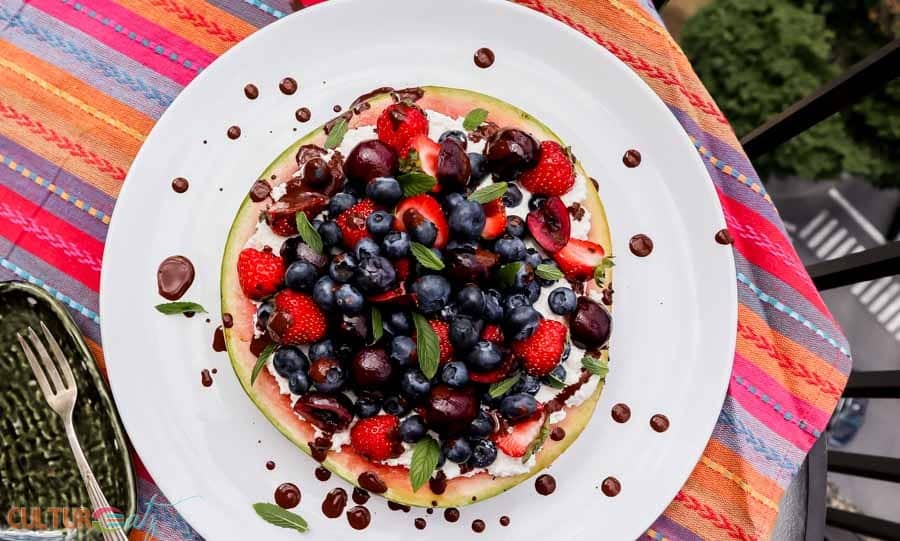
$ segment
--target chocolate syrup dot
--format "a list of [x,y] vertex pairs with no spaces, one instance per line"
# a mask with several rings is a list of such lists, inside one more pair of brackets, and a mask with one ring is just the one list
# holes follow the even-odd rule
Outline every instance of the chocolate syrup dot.
[[444,517],[447,522],[454,523],[458,521],[460,517],[460,513],[458,509],[454,508],[448,508],[444,510]]
[[535,488],[538,493],[544,496],[552,494],[556,488],[556,481],[554,477],[548,474],[543,474],[536,479],[535,484]]
[[213,380],[208,369],[203,369],[201,372],[201,384],[205,387],[209,387],[213,384]]
[[259,89],[253,84],[247,84],[244,88],[244,93],[247,98],[251,100],[255,100],[259,95]]
[[554,441],[560,441],[564,439],[566,435],[565,430],[561,427],[554,427],[550,434],[550,439]]
[[503,527],[509,526],[510,522],[510,518],[507,516],[501,516],[499,520],[499,522]]
[[727,228],[719,231],[715,234],[715,239],[717,243],[724,245],[729,245],[733,244],[734,240]]
[[362,530],[369,526],[371,520],[371,516],[369,510],[362,506],[355,506],[347,511],[347,519],[351,527],[357,530]]
[[410,512],[410,506],[404,504],[400,504],[389,500],[387,505],[390,510],[395,511],[402,511],[406,513]]
[[614,405],[611,411],[611,415],[614,421],[621,423],[625,423],[630,419],[631,413],[630,407],[626,404],[622,403],[617,403],[619,404]]
[[352,492],[352,500],[356,503],[361,505],[366,503],[369,500],[370,496],[368,492],[362,489],[355,487]]
[[652,251],[654,246],[652,240],[646,234],[637,234],[630,239],[629,244],[630,251],[637,257],[647,257]]
[[218,372],[216,368],[212,368],[214,369],[211,369],[211,374],[215,375]]
[[173,190],[177,193],[183,193],[187,191],[189,187],[189,182],[186,178],[182,177],[177,177],[173,179],[171,185]]
[[425,529],[427,525],[426,519],[422,518],[417,518],[414,520],[414,524],[416,528],[416,529],[421,530]]
[[[192,284],[195,277],[195,270],[192,263],[187,257],[177,255],[168,257],[161,262],[158,268],[157,275],[158,294],[168,300],[173,301],[180,299],[186,292]],[[185,317],[191,317],[186,312]]]
[[426,513],[430,515],[434,513],[434,509],[432,508],[428,508],[427,510],[426,508]]
[[338,113],[342,111],[342,106],[338,104],[337,104],[333,106],[333,111],[336,113]]
[[330,470],[320,466],[315,469],[315,476],[319,481],[324,482],[330,479],[331,475]]
[[601,484],[601,489],[604,494],[609,497],[614,497],[619,494],[621,489],[621,485],[619,481],[614,477],[609,477],[605,478]]
[[234,125],[229,127],[227,131],[227,138],[234,140],[238,139],[241,135],[241,129],[238,125]]
[[223,327],[227,329],[232,327],[234,322],[233,320],[233,316],[229,313],[225,312],[222,316],[222,321]]
[[480,68],[484,69],[488,68],[492,66],[495,60],[495,56],[494,52],[490,49],[485,47],[479,49],[475,52],[474,59],[475,64]]
[[295,93],[298,89],[298,85],[296,80],[290,77],[286,77],[281,80],[279,84],[279,88],[282,93],[286,95],[291,95]]
[[267,461],[265,465],[266,469],[270,471],[275,469],[276,465],[275,462],[270,460],[271,461]]
[[300,122],[305,123],[311,119],[311,110],[305,107],[300,107],[295,113],[295,118]]
[[638,150],[630,149],[624,154],[623,158],[623,162],[625,166],[630,168],[634,168],[640,165],[642,159],[641,154]]
[[342,488],[338,487],[330,491],[326,496],[321,507],[324,515],[329,518],[337,518],[342,514],[347,502],[347,496],[346,491]]
[[285,509],[290,509],[295,507],[301,502],[301,494],[299,488],[295,485],[291,483],[283,483],[277,487],[274,494],[275,503],[279,506]]
[[214,332],[214,336],[212,344],[212,348],[214,352],[222,352],[226,351],[226,344],[223,330],[223,326],[218,326]]
[[665,432],[669,428],[670,424],[669,419],[665,415],[661,414],[656,414],[651,417],[650,421],[650,425],[653,430],[659,433]]
[[483,520],[479,519],[475,519],[472,523],[471,527],[474,532],[479,533],[483,532],[484,531],[486,526]]

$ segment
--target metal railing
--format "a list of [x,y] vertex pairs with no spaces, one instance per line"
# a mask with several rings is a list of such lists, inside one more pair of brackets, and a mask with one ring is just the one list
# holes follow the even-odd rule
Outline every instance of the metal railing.
[[[742,138],[741,142],[747,155],[752,158],[771,152],[780,145],[885,86],[900,75],[900,39],[896,39],[853,66],[840,76],[771,118]],[[900,523],[826,506],[825,470],[837,473],[900,484],[900,458],[896,458],[826,450],[824,436],[814,446],[808,458],[807,515],[806,541],[820,541],[825,537],[824,524],[854,533],[892,541],[900,541]],[[900,241],[894,241],[874,248],[811,265],[807,269],[817,288],[822,291],[900,274]],[[850,375],[843,397],[900,398],[900,370],[876,371],[854,371]],[[666,4],[666,0],[653,0],[658,10]]]

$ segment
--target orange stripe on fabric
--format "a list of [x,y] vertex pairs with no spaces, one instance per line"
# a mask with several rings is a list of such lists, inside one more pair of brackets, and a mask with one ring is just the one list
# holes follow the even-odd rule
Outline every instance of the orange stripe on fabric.
[[767,499],[777,503],[783,495],[783,489],[769,477],[757,471],[753,464],[743,458],[718,440],[711,438],[702,456],[715,462],[751,486],[760,495]]
[[765,321],[750,309],[740,304],[738,318],[738,328],[736,350],[743,356],[752,362],[791,393],[823,411],[827,412],[833,409],[836,398],[840,396],[847,378],[821,358],[800,345],[768,327]]
[[[666,516],[687,527],[695,534],[703,539],[754,541],[758,539],[750,521],[746,519],[746,506],[743,493],[734,485],[713,476],[718,475],[699,465],[692,474],[688,482],[677,495],[666,511]],[[712,483],[713,494],[710,496],[697,481],[702,478],[705,482]]]
[[[115,197],[119,192],[127,170],[139,146],[139,142],[124,136],[112,127],[65,103],[40,93],[31,96],[10,93],[0,97],[0,133],[16,141],[47,160],[57,164],[111,196]],[[0,69],[0,87],[9,84],[10,72]]]
[[256,28],[250,24],[208,3],[190,0],[113,0],[118,4],[163,27],[213,54],[220,55],[241,40],[254,32]]
[[106,368],[105,357],[103,353],[102,349],[99,344],[90,339],[85,336],[85,341],[88,347],[97,363],[98,367],[105,378],[107,377]]

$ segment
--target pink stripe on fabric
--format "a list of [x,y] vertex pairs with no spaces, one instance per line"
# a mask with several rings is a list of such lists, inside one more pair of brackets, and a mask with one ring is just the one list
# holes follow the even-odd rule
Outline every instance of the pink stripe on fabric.
[[[829,414],[822,411],[805,401],[793,395],[749,360],[735,353],[733,374],[729,384],[729,392],[741,405],[744,409],[804,452],[810,448],[817,438],[816,433],[821,434],[829,419]],[[747,387],[752,386],[757,392],[752,392]],[[803,421],[803,428],[798,424]]]
[[[204,68],[215,59],[215,55],[172,33],[120,6],[106,0],[30,0],[30,4],[61,21],[91,36],[100,42],[148,67],[179,84],[186,85],[198,74],[197,68]],[[170,58],[172,53],[177,54],[177,61]],[[156,51],[157,45],[162,47],[162,54]],[[118,24],[123,31],[115,30]],[[130,38],[129,33],[137,38]]]

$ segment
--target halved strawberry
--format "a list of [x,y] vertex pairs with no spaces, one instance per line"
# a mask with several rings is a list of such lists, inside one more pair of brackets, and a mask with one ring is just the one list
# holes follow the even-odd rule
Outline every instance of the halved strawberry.
[[376,129],[379,140],[394,148],[400,157],[405,157],[412,146],[413,140],[422,135],[428,135],[428,121],[424,112],[417,106],[404,102],[400,102],[389,106],[384,109],[377,120]]
[[512,350],[522,361],[524,368],[529,374],[540,377],[549,374],[559,363],[566,346],[568,335],[568,329],[563,323],[553,320],[545,319],[540,321],[539,325],[531,336],[523,340],[513,342]]
[[449,338],[449,326],[446,322],[439,320],[430,320],[429,322],[431,326],[438,338],[440,353],[439,360],[441,364],[448,362],[452,359],[454,352],[452,345]]
[[590,241],[578,239],[570,239],[566,246],[552,256],[567,278],[574,280],[584,280],[592,277],[595,269],[601,263],[605,253],[603,247]]
[[240,285],[245,295],[252,299],[261,299],[276,292],[282,283],[284,275],[283,261],[279,256],[274,254],[268,246],[261,250],[257,250],[253,248],[245,248],[239,255],[237,265],[237,272]]
[[429,195],[425,194],[422,194],[404,199],[397,207],[395,211],[394,229],[401,231],[407,231],[403,218],[404,213],[408,210],[414,209],[434,224],[437,230],[437,237],[433,246],[440,249],[445,246],[449,238],[449,226],[438,201]]
[[482,232],[482,237],[486,239],[491,239],[496,238],[503,234],[507,225],[507,218],[505,208],[501,199],[497,199],[483,205],[484,210],[486,217],[486,221],[485,226]]
[[396,273],[398,282],[402,282],[406,280],[411,275],[412,262],[410,257],[403,257],[393,261],[393,265]]
[[528,447],[537,437],[543,424],[545,413],[541,410],[532,415],[530,418],[517,424],[511,426],[506,433],[498,433],[491,437],[498,447],[506,454],[512,457],[521,457],[525,455]]
[[352,446],[356,451],[372,460],[384,460],[398,456],[403,450],[398,434],[399,419],[393,415],[377,415],[373,417],[361,419],[354,425],[350,432],[350,441]]
[[470,369],[469,376],[470,381],[483,384],[489,384],[498,382],[503,380],[512,372],[516,365],[516,359],[510,352],[504,356],[501,366],[489,372],[476,372]]
[[538,164],[533,168],[523,173],[519,179],[522,186],[532,193],[549,196],[560,196],[568,192],[574,184],[575,180],[574,167],[569,153],[558,143],[554,141],[544,141],[540,143],[541,151]]
[[368,231],[366,225],[366,221],[369,215],[377,209],[373,200],[363,199],[340,214],[335,220],[341,231],[344,245],[348,248],[353,249],[358,242],[363,238],[368,236]]
[[[438,163],[438,157],[440,150],[440,145],[429,138],[425,135],[421,135],[414,138],[410,143],[411,149],[416,151],[422,171],[433,177],[437,177]],[[432,191],[438,191],[437,184]]]

